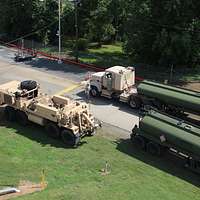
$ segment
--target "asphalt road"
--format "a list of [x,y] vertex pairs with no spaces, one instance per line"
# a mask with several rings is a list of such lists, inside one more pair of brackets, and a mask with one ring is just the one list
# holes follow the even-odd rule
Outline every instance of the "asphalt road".
[[[61,64],[59,65],[56,61],[52,61],[42,58],[37,58],[31,61],[23,63],[17,63],[13,61],[14,55],[15,52],[8,49],[0,46],[0,83],[4,83],[11,80],[21,80],[19,81],[30,79],[35,80],[39,82],[43,91],[49,94],[53,94],[58,93],[69,96],[81,101],[85,101],[84,93],[82,88],[77,88],[73,86],[77,84],[84,80],[87,75],[88,71],[72,65]],[[130,109],[127,105],[107,99],[103,98],[98,98],[96,99],[90,99],[90,106],[91,110],[95,117],[102,121],[113,126],[118,127],[125,130],[129,135],[129,133],[134,125],[139,123],[139,119],[137,113]]]

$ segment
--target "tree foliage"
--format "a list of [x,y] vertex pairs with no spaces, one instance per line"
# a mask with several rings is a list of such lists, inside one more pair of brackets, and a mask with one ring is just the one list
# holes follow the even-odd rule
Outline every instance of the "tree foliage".
[[[98,42],[100,45],[105,42],[123,41],[124,51],[135,61],[146,63],[154,63],[168,65],[172,64],[179,65],[184,65],[198,62],[200,51],[200,0],[194,0],[125,0],[82,0],[78,7],[78,20],[79,34],[80,38],[84,38],[91,41]],[[21,0],[6,0],[0,2],[0,12],[1,16],[0,21],[0,33],[4,33],[13,38],[21,37],[27,34],[29,38],[35,39],[49,43],[57,43],[57,38],[56,34],[58,29],[58,4],[56,0]],[[71,38],[75,37],[75,22],[74,5],[67,0],[62,0],[62,35]],[[33,35],[28,34],[33,32]]]
[[126,25],[126,41],[124,46],[127,53],[136,59],[141,62],[164,64],[168,65],[171,64],[180,65],[194,63],[196,62],[200,52],[200,30],[199,13],[198,11],[200,7],[199,1],[193,0],[170,0],[172,1],[164,0],[160,1],[154,0],[138,0],[131,3],[131,6],[128,7],[128,15]]

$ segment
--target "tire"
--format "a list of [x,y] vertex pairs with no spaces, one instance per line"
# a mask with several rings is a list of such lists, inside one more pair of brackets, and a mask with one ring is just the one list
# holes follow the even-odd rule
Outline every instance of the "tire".
[[22,90],[25,89],[29,91],[35,89],[37,86],[37,82],[32,80],[25,80],[27,81],[22,81],[20,85],[20,87]]
[[80,141],[80,137],[75,135],[74,134],[71,130],[65,129],[61,132],[61,137],[63,142],[69,147],[76,147]]
[[36,89],[37,87],[37,82],[32,80],[27,80],[20,83],[20,87],[23,91],[23,89],[30,91],[31,90],[33,90],[35,91],[33,91],[32,95],[34,96],[32,97],[37,97],[38,95],[38,90],[35,90],[33,89]]
[[159,144],[153,142],[149,142],[147,145],[147,152],[152,155],[155,156],[160,156],[161,154],[161,148]]
[[145,138],[139,135],[135,135],[137,136],[131,136],[131,140],[135,146],[136,145],[139,149],[144,150],[145,150],[146,146],[146,142]]
[[29,122],[28,117],[29,116],[25,115],[27,114],[22,111],[17,111],[16,115],[16,119],[19,124],[23,126],[26,126],[28,123]]
[[95,86],[91,86],[90,93],[91,96],[94,97],[98,97],[100,94],[97,87]]
[[48,136],[52,138],[56,139],[60,137],[60,129],[55,123],[51,122],[47,122],[45,126],[45,129]]
[[141,106],[141,102],[139,98],[133,95],[131,95],[128,102],[129,106],[133,109],[139,109]]
[[88,132],[88,136],[94,136],[96,134],[96,130],[94,130],[96,129],[92,130]]
[[6,120],[12,122],[16,120],[16,113],[15,109],[9,106],[6,106],[4,111],[5,117]]

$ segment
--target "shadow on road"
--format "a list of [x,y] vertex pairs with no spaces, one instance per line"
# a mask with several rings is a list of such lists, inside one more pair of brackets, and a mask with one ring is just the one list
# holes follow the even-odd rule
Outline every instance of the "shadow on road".
[[65,73],[69,73],[82,74],[86,72],[87,70],[74,65],[67,64],[61,63],[63,64],[58,64],[58,62],[54,60],[49,60],[45,58],[37,58],[30,61],[24,62],[24,64],[29,65],[31,65],[31,67],[36,68],[47,70],[64,72]]
[[[111,99],[108,99],[104,97],[95,97],[97,98],[90,97],[89,102],[91,104],[97,106],[106,105],[104,106],[108,105],[113,106],[118,108],[118,110],[128,113],[132,114],[136,116],[139,116],[139,111],[134,109],[131,109],[128,104]],[[88,99],[87,101],[86,96],[84,92],[85,91],[81,91],[75,94],[79,97],[81,98],[78,100],[82,100],[81,99],[87,102],[88,104]]]
[[145,152],[135,147],[132,143],[130,139],[120,139],[116,141],[117,145],[117,150],[118,150],[141,161],[144,163],[157,168],[172,175],[177,177],[190,183],[198,187],[200,187],[200,182],[199,175],[192,172],[185,168],[184,168],[183,164],[183,160],[175,156],[168,153],[163,157],[161,158],[152,156]]

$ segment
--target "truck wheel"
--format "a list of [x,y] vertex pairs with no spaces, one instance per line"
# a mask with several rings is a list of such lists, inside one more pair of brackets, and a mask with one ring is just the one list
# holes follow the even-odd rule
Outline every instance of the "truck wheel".
[[96,134],[96,130],[94,129],[95,130],[88,131],[88,136],[94,136]]
[[71,130],[65,129],[61,132],[61,137],[64,143],[69,147],[73,147],[77,146],[80,140],[80,137],[75,135],[74,134]]
[[4,112],[6,120],[12,122],[16,120],[16,113],[15,109],[9,106],[6,106]]
[[28,123],[28,116],[26,115],[27,114],[22,111],[20,111],[18,110],[16,114],[16,118],[18,123],[23,126],[26,126]]
[[129,99],[129,103],[128,101],[129,106],[133,109],[137,109],[141,107],[141,102],[139,98],[133,95],[131,95]]
[[147,152],[154,156],[160,156],[161,154],[161,150],[160,145],[153,142],[149,142],[147,145]]
[[100,94],[96,86],[91,86],[90,93],[90,94],[92,97],[96,97],[100,95]]
[[58,126],[54,123],[50,122],[47,122],[45,126],[45,129],[49,137],[56,139],[60,137],[60,130]]
[[146,147],[146,142],[145,138],[139,135],[135,135],[137,136],[132,136],[131,139],[133,143],[134,144],[139,148],[142,150],[144,150]]

